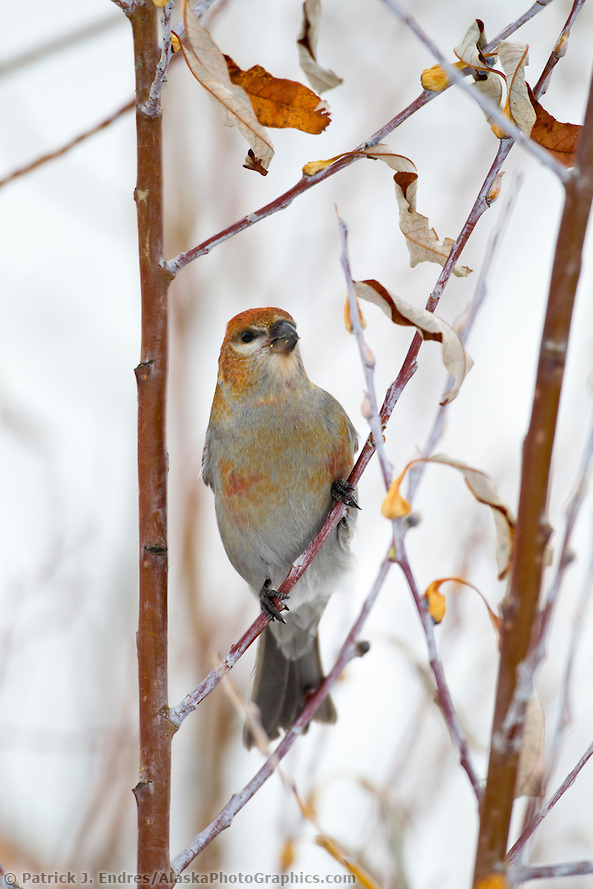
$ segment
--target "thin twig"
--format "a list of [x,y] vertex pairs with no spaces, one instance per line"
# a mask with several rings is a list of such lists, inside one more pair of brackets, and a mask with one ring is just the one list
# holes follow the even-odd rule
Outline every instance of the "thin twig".
[[573,6],[570,13],[553,50],[534,89],[534,93],[537,99],[546,92],[550,78],[553,69],[560,59],[565,53],[568,39],[572,26],[576,18],[584,5],[585,0],[574,0]]
[[364,603],[360,613],[349,633],[331,670],[319,687],[307,700],[306,705],[291,729],[287,732],[272,754],[253,778],[238,794],[234,794],[215,820],[195,837],[187,847],[174,858],[172,868],[175,874],[181,873],[209,843],[225,829],[230,826],[235,816],[246,804],[274,771],[275,767],[286,755],[309,722],[314,713],[325,698],[347,665],[354,657],[364,655],[368,649],[368,645],[357,642],[360,633],[382,587],[391,566],[390,556],[386,556],[381,565],[375,582]]
[[508,861],[512,861],[520,849],[564,794],[574,783],[579,773],[593,755],[593,744],[592,742],[578,762],[566,777],[553,795],[544,806],[542,806],[518,839],[509,851],[507,857]]
[[357,344],[365,378],[367,390],[363,412],[369,423],[376,448],[385,486],[388,490],[392,480],[392,469],[387,458],[383,437],[383,432],[374,383],[374,374],[375,358],[364,337],[358,302],[355,295],[348,254],[348,229],[338,214],[338,221],[341,249],[341,263],[346,281],[348,296],[349,311],[352,328]]
[[[487,294],[487,280],[492,265],[496,257],[522,182],[522,174],[516,174],[513,178],[501,209],[498,221],[489,238],[471,303],[456,320],[453,326],[463,344],[466,344],[479,310]],[[448,403],[439,406],[432,429],[425,445],[420,454],[421,459],[431,455],[443,432]],[[412,465],[407,474],[408,480],[406,499],[412,504],[418,486],[428,464],[423,460]],[[453,378],[449,375],[445,388],[445,392],[453,385]]]
[[532,880],[546,878],[551,878],[583,875],[593,873],[593,860],[584,860],[582,861],[562,863],[553,865],[519,866],[510,870],[509,877],[512,881],[512,885],[517,885]]
[[407,556],[404,537],[404,523],[397,520],[393,523],[396,542],[395,560],[403,572],[413,597],[422,625],[428,648],[429,661],[437,689],[437,699],[454,744],[458,752],[460,763],[466,772],[478,801],[481,799],[481,784],[480,779],[473,765],[462,729],[457,717],[440,658],[437,649],[432,618],[428,613],[425,599],[420,593]]
[[142,107],[143,113],[150,117],[157,115],[161,112],[161,95],[164,84],[167,80],[167,72],[172,55],[171,36],[171,19],[174,6],[173,0],[169,0],[162,9],[161,26],[162,31],[161,38],[161,55],[156,70],[155,76],[150,90],[149,97]]
[[489,119],[494,120],[504,132],[531,154],[541,163],[552,171],[564,183],[568,182],[574,174],[571,170],[559,163],[549,151],[530,139],[520,129],[489,97],[466,82],[463,75],[449,61],[441,52],[416,21],[397,0],[380,0],[392,13],[402,20],[415,35],[429,50],[447,74],[450,80],[477,103]]
[[132,99],[115,112],[105,119],[71,140],[61,147],[50,152],[38,158],[34,161],[22,167],[15,170],[0,180],[0,187],[30,172],[45,163],[61,156],[80,143],[99,132],[111,124],[120,117],[135,107],[135,99]]

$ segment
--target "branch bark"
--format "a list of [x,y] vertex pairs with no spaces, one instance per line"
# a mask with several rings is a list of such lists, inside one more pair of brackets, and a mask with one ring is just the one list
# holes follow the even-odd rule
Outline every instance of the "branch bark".
[[165,431],[168,357],[167,312],[168,277],[163,270],[163,189],[161,112],[148,116],[143,109],[151,88],[160,55],[157,34],[157,8],[149,1],[135,7],[130,16],[133,34],[136,78],[137,182],[136,193],[142,313],[141,361],[136,370],[138,393],[139,564],[140,572],[139,618],[137,639],[139,680],[140,736],[140,779],[134,791],[138,808],[138,874],[143,875],[170,874],[169,828],[171,757],[171,731],[166,717],[167,698],[167,459]]
[[488,876],[506,869],[505,859],[520,747],[524,701],[519,699],[519,669],[527,656],[536,619],[544,564],[544,553],[550,530],[546,520],[546,512],[552,452],[572,314],[581,265],[581,254],[593,193],[593,84],[592,80],[583,129],[578,150],[575,173],[565,187],[565,201],[557,243],[541,345],[531,419],[524,446],[515,554],[509,591],[503,607],[503,631],[487,784],[483,799],[474,881],[476,887]]

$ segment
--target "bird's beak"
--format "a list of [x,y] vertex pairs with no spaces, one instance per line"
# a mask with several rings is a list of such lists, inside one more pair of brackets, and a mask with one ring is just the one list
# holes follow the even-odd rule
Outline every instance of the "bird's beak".
[[292,352],[299,338],[295,328],[289,321],[282,319],[273,323],[270,329],[270,347],[273,352],[286,353]]

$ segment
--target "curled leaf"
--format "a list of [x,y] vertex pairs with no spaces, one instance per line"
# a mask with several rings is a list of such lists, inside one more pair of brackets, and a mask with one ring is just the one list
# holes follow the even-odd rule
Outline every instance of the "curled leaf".
[[400,487],[406,472],[410,464],[408,464],[401,473],[391,484],[387,494],[382,503],[381,510],[382,514],[387,518],[392,520],[404,517],[410,513],[411,509],[410,505],[400,492]]
[[[430,68],[423,71],[420,78],[423,89],[433,92],[437,92],[446,88],[449,84],[449,78],[445,70],[438,63]],[[466,66],[465,62],[459,61],[452,65],[459,70],[463,70]]]
[[433,581],[426,590],[424,594],[427,604],[427,609],[435,624],[439,624],[442,620],[445,614],[446,608],[445,596],[440,592],[440,585],[449,578],[442,579]]
[[527,86],[525,79],[525,67],[528,62],[528,46],[524,44],[506,41],[501,41],[498,45],[498,56],[504,71],[507,85],[507,100],[504,110],[513,120],[525,135],[529,136],[536,119],[536,114],[529,98]]
[[485,473],[444,455],[436,455],[426,458],[426,462],[433,462],[451,466],[457,469],[463,474],[465,482],[476,500],[490,507],[494,519],[497,539],[496,554],[500,580],[507,575],[511,565],[514,537],[515,519],[509,507],[501,500],[493,480]]
[[[350,307],[350,300],[347,294],[344,309],[344,320],[346,329],[348,333],[353,334],[353,329]],[[366,326],[366,322],[363,315],[357,300],[358,309],[361,321],[361,323],[363,330]]]
[[434,340],[441,343],[443,363],[453,378],[453,387],[443,395],[442,403],[448,403],[456,397],[462,383],[474,363],[456,333],[449,325],[433,313],[409,303],[386,289],[378,281],[369,280],[354,283],[355,294],[358,298],[371,302],[379,306],[395,324],[415,327],[425,340]]
[[320,93],[340,85],[344,81],[331,70],[323,67],[317,62],[317,46],[321,14],[321,0],[306,0],[303,4],[303,20],[297,40],[297,48],[299,64],[314,89]]
[[463,67],[470,67],[477,71],[488,71],[489,67],[488,63],[482,51],[487,42],[483,23],[480,19],[475,19],[466,32],[462,40],[454,49],[454,53],[463,65]]
[[283,128],[293,128],[312,134],[319,134],[329,125],[330,119],[326,106],[312,90],[302,84],[292,80],[276,78],[258,64],[244,72],[229,56],[225,56],[229,74],[232,83],[244,89],[248,96],[259,123],[266,127]]
[[192,11],[189,3],[185,0],[182,10],[188,46],[181,43],[184,58],[193,75],[203,87],[212,101],[222,123],[226,126],[235,126],[249,144],[260,166],[267,171],[274,153],[270,139],[265,129],[258,120],[248,95],[242,87],[232,83],[224,56],[210,34],[200,23]]
[[[445,238],[441,244],[434,229],[429,227],[429,219],[416,211],[416,200],[418,180],[418,174],[414,171],[397,172],[394,177],[396,195],[399,211],[399,222],[400,228],[406,238],[410,259],[410,266],[414,267],[419,263],[425,261],[435,262],[442,266],[446,263],[454,243],[453,239]],[[467,276],[472,270],[468,268],[456,266],[452,273],[458,277]]]

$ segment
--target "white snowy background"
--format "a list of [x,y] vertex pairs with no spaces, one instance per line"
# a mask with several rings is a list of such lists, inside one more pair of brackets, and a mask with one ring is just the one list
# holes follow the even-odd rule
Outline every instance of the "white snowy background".
[[[135,804],[131,790],[137,779],[135,640],[137,597],[136,386],[140,331],[135,215],[135,133],[131,112],[73,150],[0,189],[0,861],[7,870],[135,871]],[[441,271],[429,263],[410,270],[389,172],[382,164],[358,162],[182,271],[171,288],[170,461],[170,702],[176,703],[255,618],[258,606],[227,562],[215,526],[213,498],[199,479],[199,464],[225,322],[238,311],[257,305],[281,305],[297,319],[308,376],[342,401],[363,438],[368,430],[360,409],[364,385],[355,342],[343,328],[343,294],[335,206],[349,227],[353,277],[374,279],[422,306]],[[330,729],[312,728],[285,762],[303,795],[315,789],[320,825],[370,869],[381,885],[447,889],[469,885],[476,837],[476,803],[427,682],[426,646],[408,589],[394,566],[363,635],[371,644],[369,655],[350,664],[334,695],[340,722]],[[188,248],[275,198],[299,179],[302,164],[354,148],[420,94],[419,75],[434,59],[379,2],[325,0],[319,57],[345,80],[327,95],[333,122],[318,138],[290,130],[272,133],[277,153],[266,179],[242,169],[246,147],[238,133],[221,127],[210,104],[181,61],[174,65],[164,92],[167,256]],[[467,305],[508,191],[521,185],[468,347],[476,364],[448,412],[446,431],[438,450],[490,473],[507,503],[517,508],[522,441],[527,424],[563,190],[553,174],[516,146],[505,166],[501,198],[482,219],[462,257],[475,274],[450,281],[438,312],[451,323]],[[130,24],[108,0],[34,2],[4,9],[0,75],[0,177],[85,131],[133,97],[133,62]],[[412,158],[419,171],[418,207],[441,237],[457,237],[499,145],[476,104],[449,89],[387,138],[393,149]],[[496,579],[492,520],[452,470],[431,466],[423,479],[415,506],[423,521],[407,537],[411,562],[422,590],[436,577],[463,573],[496,609],[506,587]],[[571,718],[549,788],[554,789],[590,744],[593,721],[591,619],[578,605],[591,556],[593,503],[587,497],[574,536],[576,559],[566,579],[537,687],[551,730],[563,701],[562,673],[576,622],[585,622],[571,687]],[[468,589],[448,597],[449,612],[436,634],[453,696],[478,769],[484,775],[496,673],[497,642],[481,601]],[[226,702],[226,732],[214,775],[202,745],[218,712],[208,700],[173,741],[172,854],[176,854],[203,826],[203,789],[214,784],[220,805],[249,780],[262,758],[241,746],[241,719]],[[273,777],[216,844],[210,864],[229,873],[275,873],[286,837],[298,835],[293,872],[323,875],[344,872],[316,843],[289,792]],[[593,247],[589,231],[560,413],[549,510],[557,545],[591,419]],[[302,19],[300,2],[228,1],[209,20],[216,41],[243,69],[259,63],[278,76],[302,80],[294,41]],[[329,665],[354,618],[389,545],[390,527],[379,511],[384,491],[375,460],[360,482],[361,512],[355,544],[358,567],[349,588],[333,597],[321,627],[324,662]],[[424,447],[446,382],[438,347],[429,342],[387,429],[386,449],[396,472]],[[590,805],[593,780],[590,764],[537,833],[529,854],[542,863],[593,857]],[[490,38],[526,10],[528,3],[418,0],[412,12],[448,57],[476,15]],[[590,78],[593,11],[589,3],[580,16],[542,104],[561,121],[581,122]],[[377,357],[376,387],[380,399],[399,369],[412,335],[388,324],[379,309],[366,307],[366,338]],[[535,83],[570,10],[569,0],[555,0],[512,38],[530,44],[529,82]],[[104,22],[110,27],[31,60],[22,56],[84,27]],[[246,696],[254,654],[249,653],[231,677]],[[206,615],[210,650],[197,653],[195,627]],[[564,887],[593,887],[593,877],[563,878]]]

